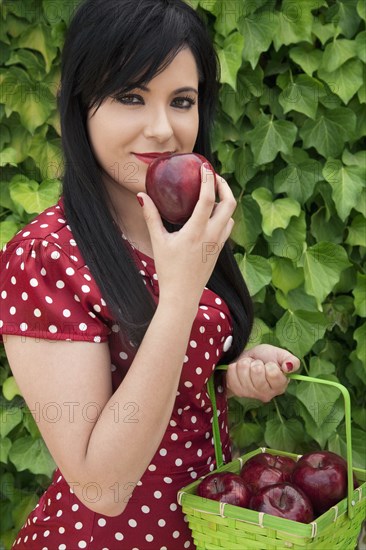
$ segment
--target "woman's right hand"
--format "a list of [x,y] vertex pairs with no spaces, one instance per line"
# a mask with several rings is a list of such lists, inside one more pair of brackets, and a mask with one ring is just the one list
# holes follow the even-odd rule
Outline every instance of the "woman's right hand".
[[[153,249],[155,265],[159,283],[159,301],[170,300],[176,301],[181,297],[184,302],[192,300],[197,304],[214,268],[221,250],[231,233],[234,223],[232,215],[236,207],[236,201],[229,186],[225,180],[203,165],[201,169],[201,187],[199,199],[191,216],[179,231],[170,233],[165,229],[158,211],[151,198],[145,193],[138,193],[143,199],[143,208],[144,216],[150,235]],[[220,202],[215,204],[215,176],[217,183],[218,193]]]

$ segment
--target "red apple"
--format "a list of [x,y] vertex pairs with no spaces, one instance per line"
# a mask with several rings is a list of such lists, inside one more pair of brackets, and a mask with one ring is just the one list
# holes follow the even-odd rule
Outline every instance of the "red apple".
[[[347,496],[347,462],[341,457],[335,453],[328,451],[318,451],[308,453],[302,456],[297,463],[292,476],[292,482],[306,493],[313,505],[315,512],[320,515]],[[354,488],[358,486],[357,480],[354,477]]]
[[289,457],[286,457],[278,455],[272,455],[268,453],[262,453],[254,456],[245,463],[241,470],[240,475],[244,481],[250,488],[253,493],[254,494],[264,487],[275,484],[291,481],[291,475],[293,470],[297,463]]
[[253,510],[304,523],[310,523],[314,518],[313,508],[310,500],[302,490],[288,483],[281,483],[269,486],[261,489],[257,494],[252,497],[249,507]]
[[197,494],[202,497],[242,507],[248,507],[252,494],[239,475],[229,472],[218,472],[205,477],[197,487]]
[[[199,198],[201,183],[201,167],[203,163],[208,162],[206,158],[196,153],[186,153],[182,154],[165,155],[155,159],[149,165],[147,169],[146,180],[146,192],[152,198],[162,217],[169,222],[181,225],[185,223],[191,215]],[[209,162],[212,173],[214,170]]]

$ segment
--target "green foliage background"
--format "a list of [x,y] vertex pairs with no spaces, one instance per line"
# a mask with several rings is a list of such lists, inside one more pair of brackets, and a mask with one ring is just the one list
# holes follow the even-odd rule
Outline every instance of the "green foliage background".
[[[263,342],[286,347],[301,358],[303,372],[343,383],[351,392],[354,465],[366,469],[366,282],[365,261],[366,239],[366,194],[365,177],[366,153],[361,144],[366,132],[366,91],[364,75],[366,59],[365,3],[361,0],[190,0],[191,5],[203,15],[213,36],[222,67],[220,101],[213,142],[218,171],[228,180],[238,200],[233,236],[236,257],[255,302],[256,321],[250,345]],[[2,245],[38,213],[58,200],[62,171],[60,128],[55,99],[60,77],[60,54],[68,22],[78,1],[46,0],[8,0],[1,5],[0,128],[1,132],[0,239]],[[300,453],[323,447],[344,455],[345,451],[344,415],[338,390],[329,387],[291,382],[287,394],[264,405],[253,400],[231,398],[230,403],[231,432],[238,452],[264,446]],[[41,437],[36,423],[26,406],[1,349],[0,380],[3,389],[0,398],[0,491],[2,548],[9,548],[19,529],[49,483],[55,465]]]

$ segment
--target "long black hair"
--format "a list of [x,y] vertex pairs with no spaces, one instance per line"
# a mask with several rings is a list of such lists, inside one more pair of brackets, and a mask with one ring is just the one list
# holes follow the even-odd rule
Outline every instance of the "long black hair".
[[[182,0],[86,0],[77,9],[69,26],[62,53],[61,84],[58,100],[65,166],[63,181],[63,194],[66,217],[83,256],[123,334],[137,346],[141,342],[156,309],[155,302],[145,285],[121,236],[121,232],[112,215],[113,208],[101,179],[101,169],[93,155],[86,130],[87,111],[92,107],[98,107],[106,98],[148,83],[155,76],[164,70],[182,48],[189,47],[196,61],[199,74],[199,129],[194,151],[201,154],[213,163],[210,141],[210,133],[214,119],[219,87],[219,63],[207,29],[197,12]],[[233,344],[224,358],[228,361],[234,359],[243,349],[249,337],[253,316],[251,300],[229,244],[225,243],[207,287],[221,296],[229,306],[233,321]],[[169,231],[175,231],[177,227],[165,224]]]

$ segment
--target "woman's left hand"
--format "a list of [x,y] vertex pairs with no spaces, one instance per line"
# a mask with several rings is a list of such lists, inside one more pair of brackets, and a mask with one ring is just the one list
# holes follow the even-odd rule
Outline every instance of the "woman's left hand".
[[294,372],[299,369],[300,365],[299,359],[286,350],[270,345],[264,344],[260,344],[251,349],[243,351],[236,361],[228,365],[226,376],[227,392],[228,397],[234,396],[258,399],[265,403],[269,402],[272,398],[285,392],[288,386],[289,380],[284,373]]

